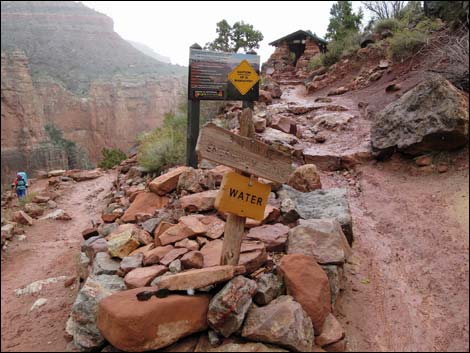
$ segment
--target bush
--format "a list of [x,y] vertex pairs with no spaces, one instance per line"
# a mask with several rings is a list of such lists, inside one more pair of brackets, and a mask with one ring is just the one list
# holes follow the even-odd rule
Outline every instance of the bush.
[[323,66],[322,59],[322,55],[315,55],[315,56],[311,58],[309,62],[308,67],[309,70],[313,70],[317,69],[322,66]]
[[139,138],[138,160],[140,165],[152,172],[161,172],[162,168],[184,163],[186,152],[186,130],[187,118],[183,111],[177,114],[166,114],[164,121],[163,126],[156,129],[149,133],[141,135]]
[[98,166],[101,168],[106,169],[110,169],[117,165],[118,165],[124,160],[128,157],[126,155],[122,150],[118,149],[111,149],[103,148],[102,151],[103,158],[100,162]]
[[393,32],[397,31],[400,27],[400,23],[397,19],[391,18],[389,19],[385,19],[377,21],[374,26],[374,32],[379,34],[383,32],[388,30]]
[[389,53],[390,57],[394,60],[400,60],[402,61],[406,59],[423,47],[427,43],[428,37],[429,37],[427,33],[416,30],[405,30],[396,33],[393,37],[389,39],[390,46],[389,47]]
[[26,204],[31,203],[34,197],[38,195],[38,192],[27,192],[27,193],[24,198],[19,199],[19,204],[22,209]]
[[340,60],[344,56],[352,54],[360,48],[360,37],[359,33],[352,32],[347,35],[341,40],[335,41],[330,42],[327,47],[327,52],[321,55],[321,61],[323,66],[330,66],[334,64]]

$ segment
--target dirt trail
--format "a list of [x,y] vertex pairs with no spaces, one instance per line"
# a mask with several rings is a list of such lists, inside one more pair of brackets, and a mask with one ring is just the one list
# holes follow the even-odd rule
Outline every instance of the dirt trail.
[[[115,176],[111,171],[96,179],[77,183],[70,187],[57,201],[58,207],[63,209],[73,217],[71,221],[46,220],[36,221],[26,232],[26,239],[22,241],[16,239],[12,241],[6,250],[2,252],[1,285],[1,345],[2,351],[34,351],[45,352],[64,351],[67,344],[65,337],[65,324],[78,291],[77,284],[64,288],[64,280],[44,285],[39,293],[17,297],[14,291],[36,281],[63,276],[77,276],[78,260],[82,238],[81,231],[90,225],[90,219],[96,220],[104,206],[103,197],[110,189]],[[39,298],[47,298],[47,304],[30,312],[31,305]]]

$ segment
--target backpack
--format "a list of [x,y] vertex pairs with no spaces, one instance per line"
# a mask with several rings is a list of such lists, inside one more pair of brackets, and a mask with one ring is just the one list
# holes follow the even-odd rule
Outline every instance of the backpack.
[[17,180],[17,184],[16,186],[17,190],[25,190],[26,188],[26,184],[24,180],[23,179],[19,179]]

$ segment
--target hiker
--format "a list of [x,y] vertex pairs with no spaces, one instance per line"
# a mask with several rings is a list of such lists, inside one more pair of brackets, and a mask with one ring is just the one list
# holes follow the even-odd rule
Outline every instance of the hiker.
[[26,182],[23,177],[19,172],[14,183],[15,190],[18,197],[18,198],[22,199],[21,198],[25,197],[26,193],[26,189],[27,185]]

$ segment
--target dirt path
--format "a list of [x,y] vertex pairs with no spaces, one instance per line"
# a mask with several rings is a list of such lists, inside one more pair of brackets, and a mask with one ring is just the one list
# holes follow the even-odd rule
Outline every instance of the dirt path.
[[[56,283],[46,284],[38,294],[16,296],[14,291],[36,281],[65,276],[75,276],[77,272],[82,230],[90,226],[90,220],[99,216],[104,205],[103,198],[110,188],[115,177],[113,173],[108,173],[100,178],[75,184],[57,200],[58,206],[72,216],[72,221],[45,220],[37,221],[26,232],[26,239],[22,241],[15,239],[2,254],[1,285],[1,345],[2,351],[22,351],[57,352],[65,350],[67,343],[65,336],[65,324],[78,290],[77,285],[65,288],[63,279]],[[46,304],[30,312],[31,307],[39,297],[47,299]]]

